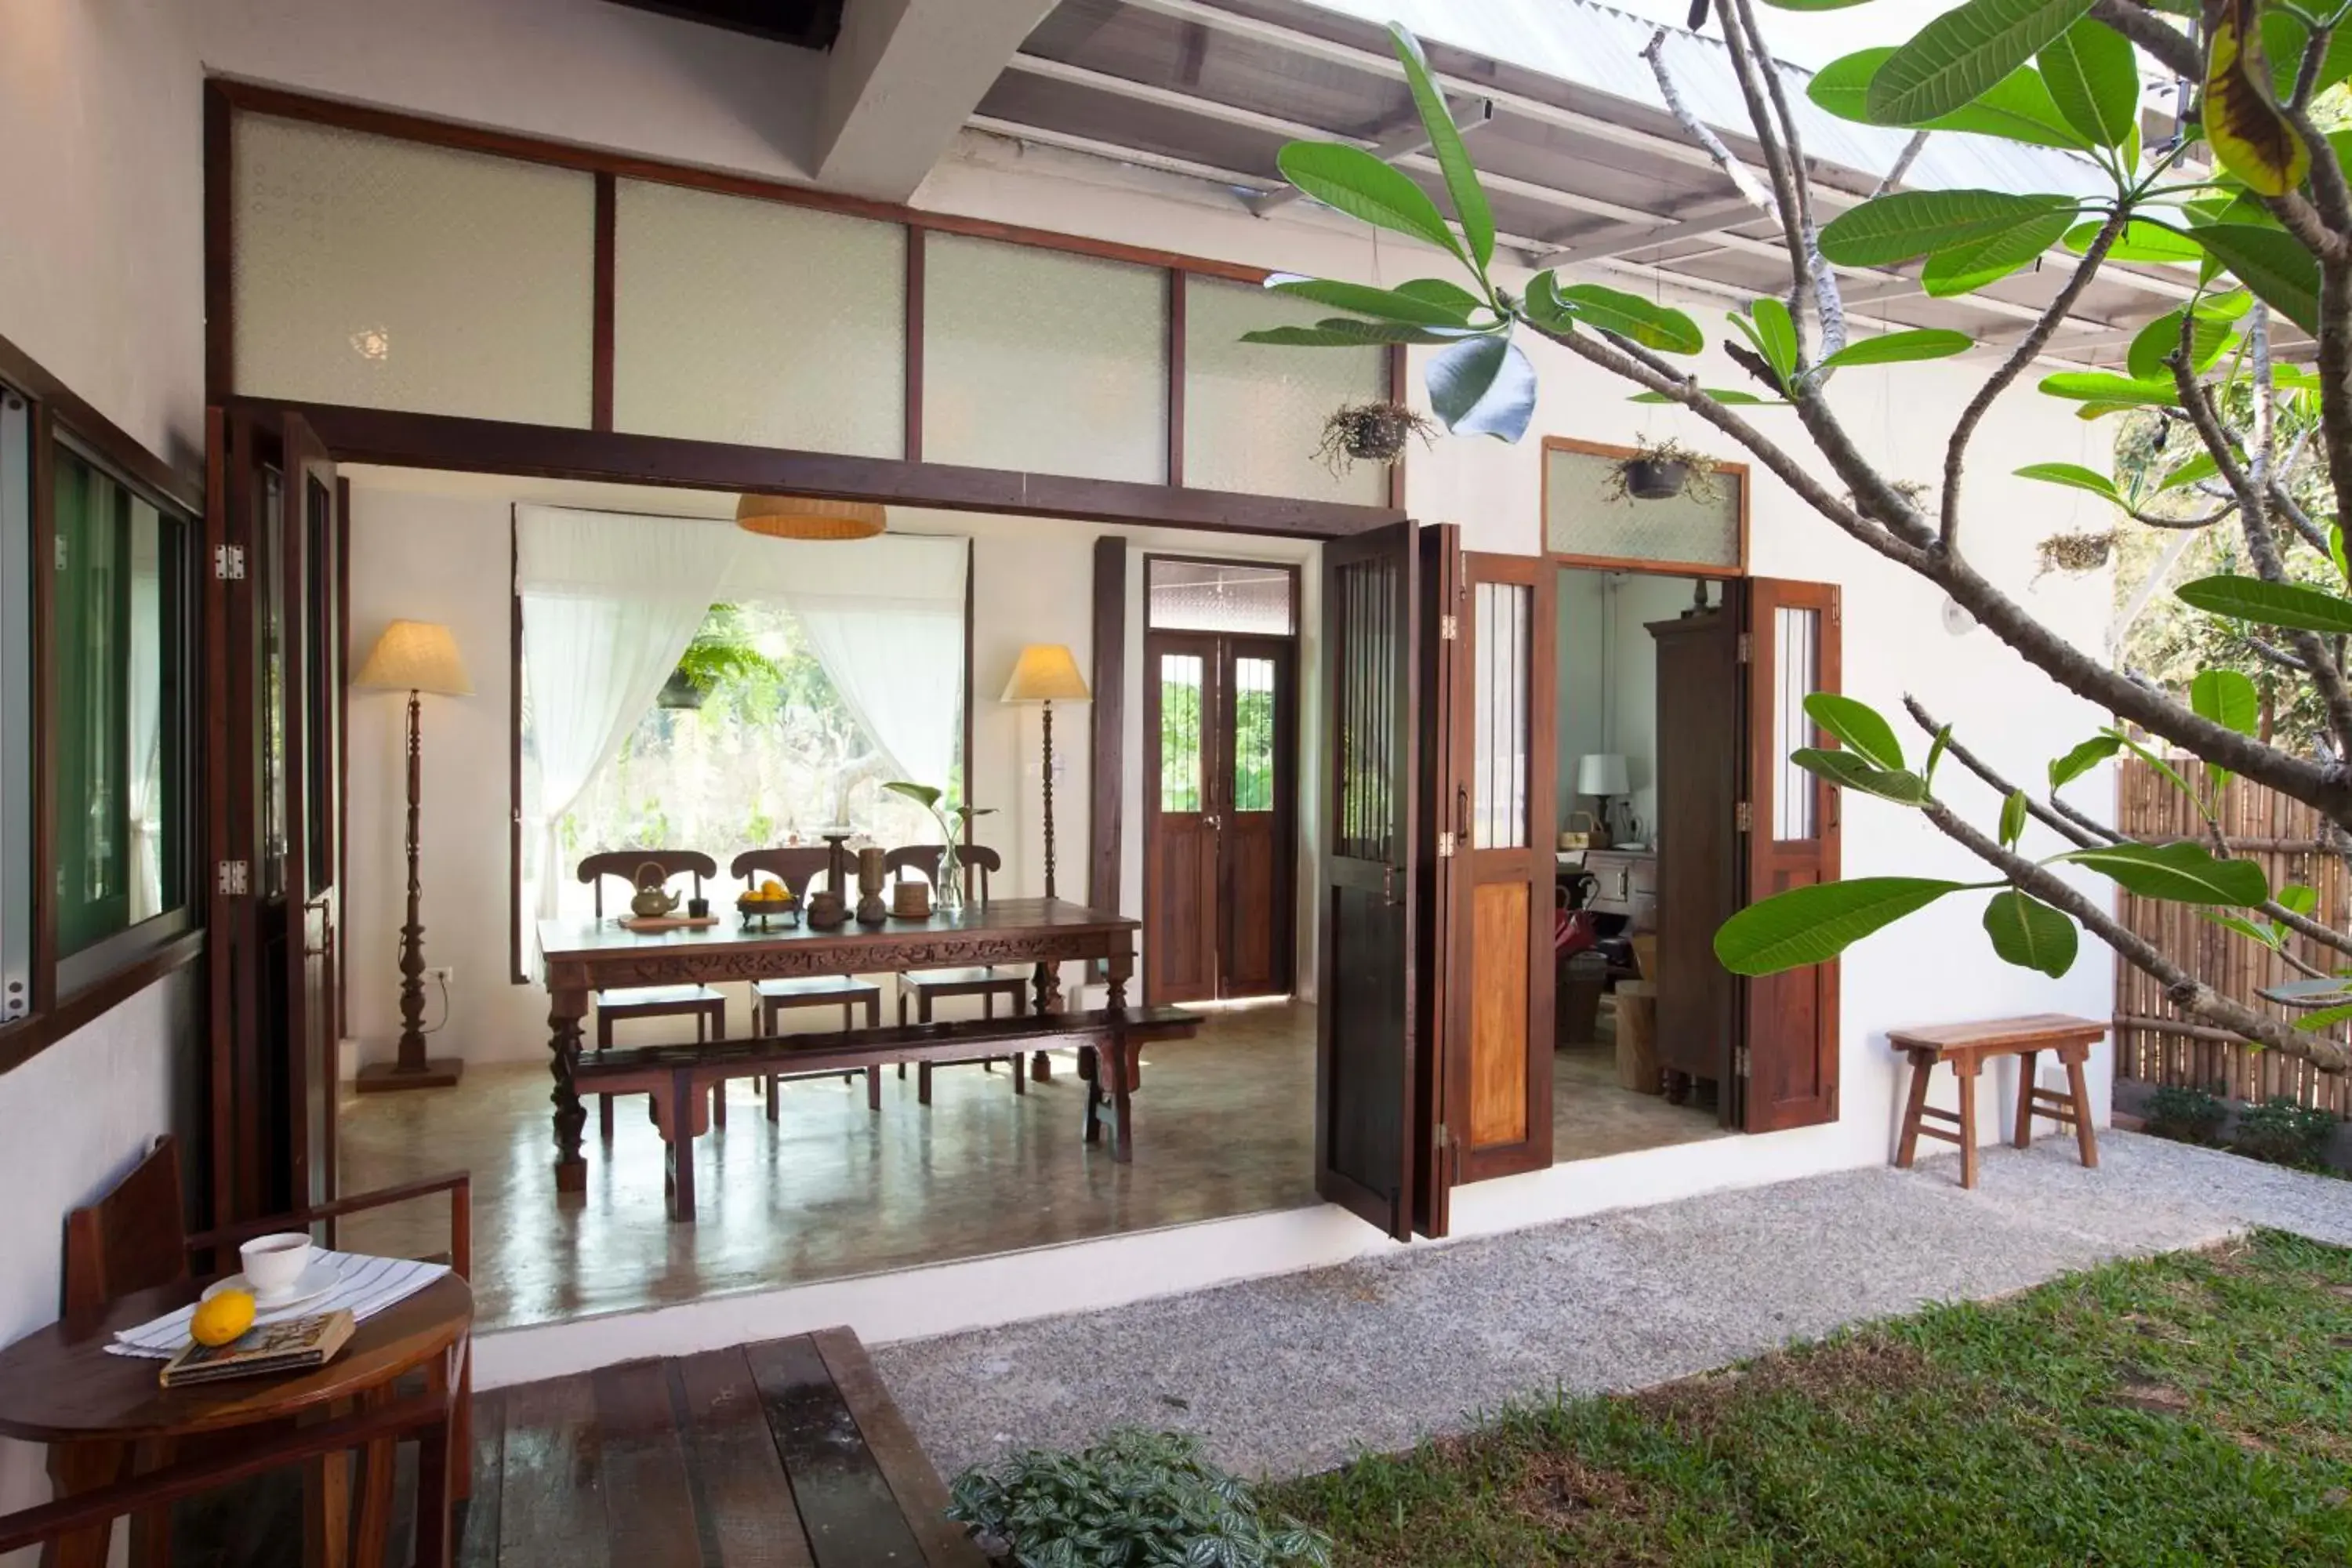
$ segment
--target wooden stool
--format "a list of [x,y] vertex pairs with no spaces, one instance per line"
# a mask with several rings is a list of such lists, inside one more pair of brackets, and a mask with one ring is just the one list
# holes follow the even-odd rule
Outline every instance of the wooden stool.
[[[1921,1133],[1960,1145],[1962,1187],[1974,1188],[1977,1177],[1976,1086],[1985,1060],[2006,1056],[2020,1058],[2020,1087],[2012,1142],[2021,1149],[2030,1146],[2033,1117],[2045,1117],[2075,1129],[2082,1165],[2095,1169],[2098,1163],[2095,1128],[2084,1069],[2090,1049],[2109,1032],[2105,1023],[2063,1015],[2035,1016],[1890,1032],[1890,1046],[1908,1057],[1913,1076],[1895,1165],[1910,1169]],[[1958,1114],[1926,1105],[1930,1072],[1939,1061],[1952,1066],[1960,1091]],[[2035,1087],[2035,1067],[2040,1051],[2053,1049],[2067,1070],[2070,1089],[2064,1094]],[[1957,1133],[1941,1125],[1923,1125],[1923,1118],[1958,1125]]]

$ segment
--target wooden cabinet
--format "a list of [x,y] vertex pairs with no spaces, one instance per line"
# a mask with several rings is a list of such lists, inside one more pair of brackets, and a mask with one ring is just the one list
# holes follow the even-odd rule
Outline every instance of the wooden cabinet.
[[1656,1045],[1659,1066],[1670,1073],[1717,1080],[1727,1077],[1738,1026],[1738,983],[1714,957],[1713,934],[1740,905],[1741,847],[1737,818],[1741,766],[1740,676],[1738,622],[1730,610],[1717,608],[1648,626],[1657,649],[1655,921],[1658,933]]
[[1649,931],[1656,928],[1657,911],[1658,859],[1654,850],[1595,849],[1583,852],[1580,865],[1596,879],[1594,889],[1585,907],[1598,913],[1626,917],[1633,930]]

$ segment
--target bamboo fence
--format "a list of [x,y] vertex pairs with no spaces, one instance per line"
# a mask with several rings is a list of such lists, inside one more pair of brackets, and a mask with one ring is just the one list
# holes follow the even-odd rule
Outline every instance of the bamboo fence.
[[[2117,963],[2114,1022],[2118,1075],[2158,1084],[2202,1089],[2257,1102],[2282,1095],[2352,1121],[2352,1078],[2319,1072],[2306,1062],[2251,1047],[2236,1035],[2185,1020],[2165,999],[2157,982],[2129,964]],[[2273,887],[2303,882],[2319,892],[2314,918],[2340,931],[2352,922],[2352,872],[2320,839],[2321,820],[2314,808],[2240,779],[2225,789],[2219,816],[2231,854],[2261,862]],[[2289,1011],[2256,997],[2255,990],[2303,977],[2283,959],[2252,941],[2200,918],[2192,906],[2141,898],[2118,891],[2118,916],[2126,925],[2223,994],[2281,1016]],[[2126,755],[2117,774],[2118,829],[2142,839],[2207,837],[2210,830],[2189,801],[2146,761]],[[2288,949],[2326,973],[2342,966],[2342,957],[2290,933]],[[2185,758],[2176,763],[2186,777],[2202,764]]]

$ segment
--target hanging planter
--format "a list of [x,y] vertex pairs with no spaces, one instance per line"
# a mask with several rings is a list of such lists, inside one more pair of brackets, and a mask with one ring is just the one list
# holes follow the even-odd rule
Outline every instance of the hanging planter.
[[1637,441],[1637,450],[1614,466],[1603,491],[1610,499],[1652,501],[1685,498],[1700,505],[1712,505],[1721,500],[1721,488],[1714,463],[1704,456],[1671,438],[1654,445],[1644,439]]
[[1335,476],[1344,475],[1358,462],[1374,462],[1391,467],[1402,459],[1410,437],[1417,436],[1429,445],[1436,428],[1428,418],[1402,405],[1391,402],[1344,405],[1326,420],[1317,455]]
[[2037,545],[2041,566],[2035,579],[2053,572],[2074,574],[2094,572],[2106,566],[2111,557],[2116,534],[2113,531],[2098,533],[2070,532],[2050,536]]

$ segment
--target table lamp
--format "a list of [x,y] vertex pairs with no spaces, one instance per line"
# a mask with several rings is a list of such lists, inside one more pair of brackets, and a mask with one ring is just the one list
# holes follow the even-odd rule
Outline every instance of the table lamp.
[[1045,894],[1049,899],[1055,896],[1055,860],[1053,811],[1053,751],[1052,704],[1056,701],[1089,701],[1091,694],[1068,647],[1063,645],[1031,645],[1024,648],[1001,699],[1007,703],[1037,703],[1043,705],[1044,762]]
[[1615,827],[1612,819],[1612,798],[1631,794],[1627,757],[1617,753],[1586,753],[1579,758],[1577,789],[1580,795],[1598,797],[1601,805],[1596,816],[1600,825],[1601,844],[1605,848],[1614,842]]
[[401,1033],[394,1062],[371,1064],[360,1069],[355,1085],[361,1092],[453,1086],[459,1080],[463,1064],[458,1058],[428,1058],[423,1025],[425,1008],[419,862],[421,775],[421,694],[469,697],[474,689],[447,626],[434,623],[395,619],[384,630],[354,679],[355,689],[406,690],[406,919],[401,931]]

